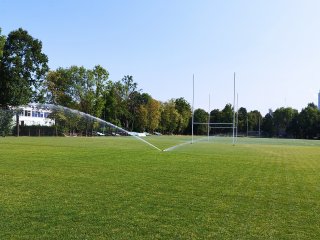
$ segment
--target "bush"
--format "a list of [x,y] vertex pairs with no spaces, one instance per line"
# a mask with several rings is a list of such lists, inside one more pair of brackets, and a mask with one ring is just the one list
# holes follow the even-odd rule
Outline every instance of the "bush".
[[14,114],[12,110],[8,110],[0,109],[0,133],[3,137],[11,134],[12,133],[12,129],[14,125],[13,122],[13,118]]

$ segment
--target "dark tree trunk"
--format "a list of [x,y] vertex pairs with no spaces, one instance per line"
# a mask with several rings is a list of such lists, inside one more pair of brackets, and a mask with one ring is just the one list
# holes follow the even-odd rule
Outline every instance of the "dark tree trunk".
[[16,113],[16,129],[17,131],[16,136],[19,137],[19,129],[20,131],[19,126],[19,113]]

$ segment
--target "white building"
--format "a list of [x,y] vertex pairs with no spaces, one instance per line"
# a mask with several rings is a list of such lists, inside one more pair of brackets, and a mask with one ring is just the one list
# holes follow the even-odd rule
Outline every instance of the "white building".
[[40,125],[41,126],[51,126],[55,124],[55,120],[48,118],[49,115],[52,111],[48,108],[43,108],[39,107],[35,104],[27,104],[29,105],[19,107],[20,112],[19,115],[19,125],[24,126]]

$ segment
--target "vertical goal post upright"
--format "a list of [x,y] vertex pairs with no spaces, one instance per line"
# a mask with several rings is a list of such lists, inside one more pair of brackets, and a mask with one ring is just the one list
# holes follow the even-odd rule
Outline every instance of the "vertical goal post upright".
[[192,105],[192,140],[191,142],[193,145],[194,141],[194,73],[193,75],[193,90]]
[[234,73],[234,92],[233,107],[233,146],[235,143],[235,71]]
[[209,101],[208,116],[208,128],[207,126],[208,130],[208,141],[209,143],[210,129],[210,109],[211,111],[210,106],[210,93],[209,96]]
[[236,125],[235,123],[236,127],[236,138],[235,136],[236,139],[236,143],[238,139],[238,124],[239,120],[238,122],[239,118],[239,112],[238,97],[238,92],[237,94],[237,101],[236,105],[237,103],[236,108],[237,106],[236,115]]

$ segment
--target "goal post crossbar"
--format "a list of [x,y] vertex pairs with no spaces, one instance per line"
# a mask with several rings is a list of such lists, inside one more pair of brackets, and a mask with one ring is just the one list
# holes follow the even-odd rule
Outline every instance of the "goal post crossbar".
[[233,123],[207,123],[195,122],[192,124],[197,125],[233,125]]

